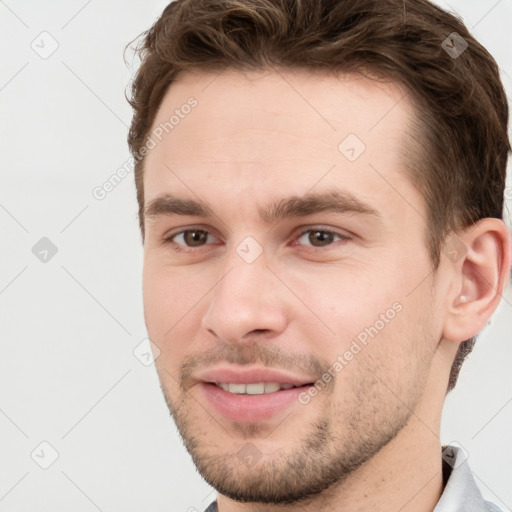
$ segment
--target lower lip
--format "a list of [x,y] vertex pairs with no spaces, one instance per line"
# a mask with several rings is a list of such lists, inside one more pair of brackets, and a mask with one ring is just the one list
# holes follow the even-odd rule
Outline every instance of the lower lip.
[[294,403],[297,403],[299,395],[308,389],[311,385],[306,385],[294,388],[259,395],[235,394],[225,391],[215,384],[202,382],[200,385],[204,392],[208,401],[219,414],[232,421],[243,422],[259,422],[271,419],[275,415],[279,412],[284,410]]

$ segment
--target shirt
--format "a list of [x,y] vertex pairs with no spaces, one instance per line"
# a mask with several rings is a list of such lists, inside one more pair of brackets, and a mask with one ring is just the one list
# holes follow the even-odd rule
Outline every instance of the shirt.
[[[494,504],[483,499],[482,495],[475,481],[464,452],[461,448],[453,445],[448,445],[443,447],[442,453],[443,459],[443,470],[444,490],[433,512],[504,512]],[[207,508],[204,512],[218,512],[216,499]]]

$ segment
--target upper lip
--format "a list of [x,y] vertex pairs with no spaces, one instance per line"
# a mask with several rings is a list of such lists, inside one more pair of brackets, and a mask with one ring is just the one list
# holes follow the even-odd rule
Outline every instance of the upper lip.
[[248,368],[220,367],[205,371],[197,375],[197,379],[204,382],[215,383],[231,383],[235,384],[266,383],[291,384],[295,386],[299,386],[312,383],[317,379],[294,375],[277,369],[258,367]]

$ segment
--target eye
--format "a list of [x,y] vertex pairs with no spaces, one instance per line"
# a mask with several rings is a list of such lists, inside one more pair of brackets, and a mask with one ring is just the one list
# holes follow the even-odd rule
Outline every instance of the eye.
[[298,239],[297,238],[298,242],[303,241],[309,242],[311,246],[315,248],[319,248],[331,245],[336,241],[336,238],[341,241],[342,240],[349,240],[349,237],[335,232],[334,231],[318,228],[309,228],[301,233]]
[[189,248],[200,247],[206,244],[209,236],[215,238],[206,230],[195,228],[189,228],[175,233],[170,236],[165,238],[164,243],[174,244],[176,251],[183,251]]
[[[198,248],[206,245],[212,239],[217,240],[214,236],[206,230],[198,228],[189,228],[175,233],[165,238],[163,243],[171,244],[176,251],[189,252],[194,248]],[[350,237],[333,231],[316,227],[318,228],[309,228],[302,231],[297,239],[298,245],[308,245],[316,249],[333,245],[334,242],[339,241],[349,240]]]

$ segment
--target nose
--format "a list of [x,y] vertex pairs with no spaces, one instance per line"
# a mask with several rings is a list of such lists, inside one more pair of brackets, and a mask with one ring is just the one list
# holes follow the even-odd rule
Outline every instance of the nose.
[[210,301],[201,323],[203,328],[215,336],[227,342],[234,343],[242,343],[257,336],[261,338],[273,337],[285,330],[287,322],[286,289],[269,268],[264,253],[255,261],[248,263],[235,253],[224,264],[218,281],[209,295]]

